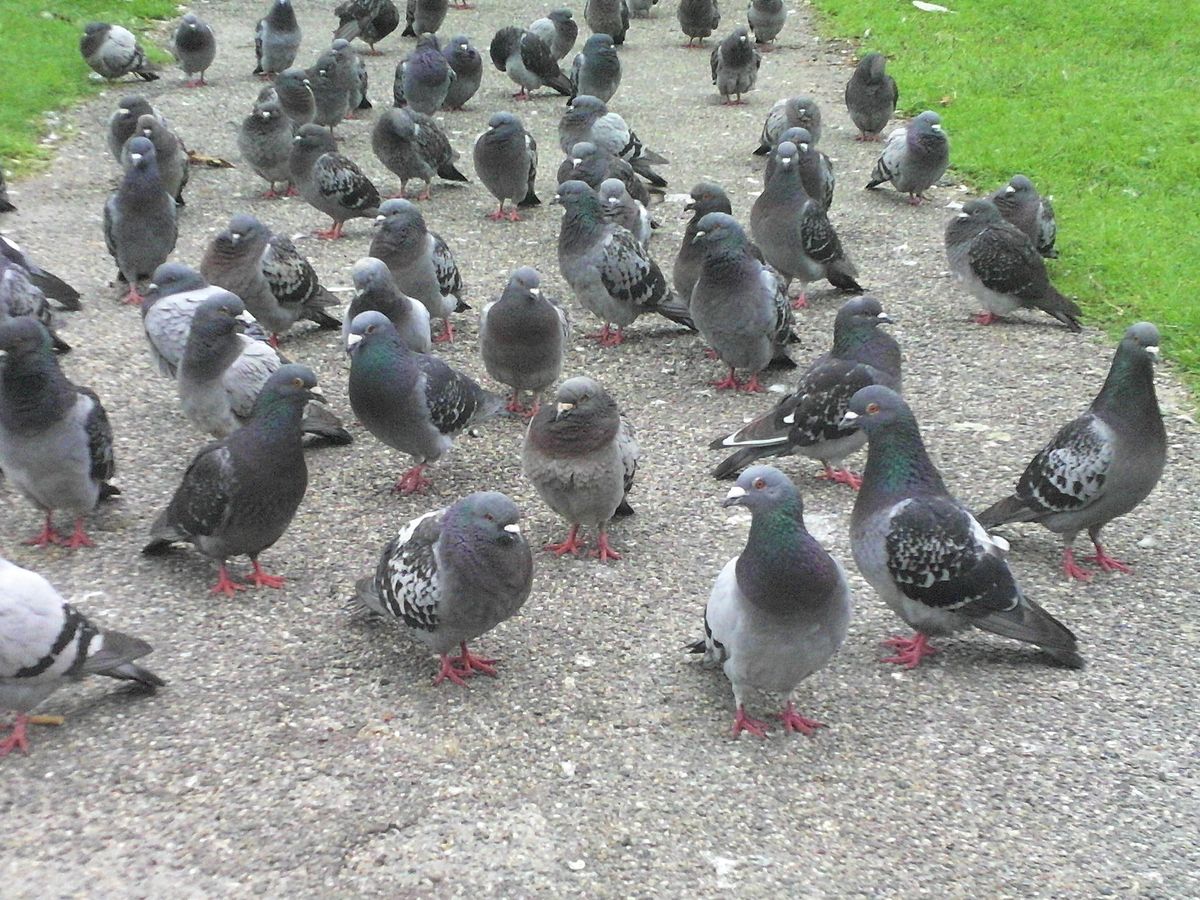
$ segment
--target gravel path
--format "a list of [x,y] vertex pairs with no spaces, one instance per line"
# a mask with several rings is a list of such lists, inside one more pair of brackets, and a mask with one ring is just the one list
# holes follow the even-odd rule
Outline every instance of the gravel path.
[[[525,533],[538,545],[563,530],[519,473],[520,425],[499,419],[459,442],[424,499],[396,499],[387,490],[405,462],[355,425],[355,445],[310,454],[310,492],[292,528],[263,560],[289,587],[216,600],[207,591],[214,567],[193,552],[149,560],[137,552],[200,440],[178,411],[173,386],[150,368],[136,311],[117,304],[99,221],[116,172],[102,132],[125,84],[65,117],[75,132],[46,176],[16,186],[19,211],[0,226],[84,292],[86,311],[70,316],[68,374],[100,392],[114,422],[122,499],[95,518],[96,549],[74,553],[17,546],[39,517],[9,489],[0,489],[0,549],[40,572],[89,613],[153,643],[152,668],[171,683],[155,697],[134,698],[93,683],[59,692],[40,711],[66,715],[65,727],[35,729],[32,753],[0,762],[0,894],[7,896],[627,896],[724,894],[1013,896],[1200,896],[1195,582],[1200,446],[1184,392],[1168,371],[1158,379],[1171,442],[1166,479],[1149,503],[1107,532],[1111,552],[1136,563],[1136,575],[1068,585],[1058,573],[1058,539],[1038,527],[1010,528],[1013,566],[1030,595],[1076,630],[1089,665],[1082,673],[1049,668],[1033,650],[978,633],[943,642],[945,653],[911,673],[878,663],[880,640],[900,625],[854,573],[859,608],[844,651],[802,689],[803,711],[831,725],[813,738],[728,739],[732,701],[726,681],[680,651],[697,634],[711,579],[744,542],[747,518],[722,511],[707,440],[764,409],[768,398],[716,395],[706,384],[719,373],[696,338],[647,319],[616,352],[576,342],[565,371],[600,378],[636,422],[646,456],[632,500],[639,514],[613,528],[619,564],[537,558],[534,591],[524,613],[478,644],[504,661],[500,679],[476,679],[469,690],[430,686],[431,660],[387,629],[350,622],[342,605],[401,522],[476,489],[504,489],[529,513]],[[850,70],[848,48],[815,40],[806,14],[793,14],[746,107],[720,108],[708,78],[708,52],[683,50],[671,1],[636,24],[622,53],[625,80],[612,105],[673,162],[654,253],[668,271],[684,227],[683,194],[702,176],[726,184],[743,221],[760,183],[761,162],[749,155],[773,99],[810,90],[820,101],[840,183],[832,217],[866,284],[896,318],[909,395],[949,484],[968,502],[983,505],[1008,490],[1031,453],[1098,390],[1113,344],[1091,328],[1075,337],[1042,315],[983,330],[966,322],[973,306],[948,278],[941,236],[957,186],[935,187],[934,202],[913,210],[893,191],[862,192],[876,148],[857,145],[840,97]],[[456,250],[476,312],[457,318],[463,338],[440,353],[478,376],[477,311],[518,264],[534,264],[571,307],[582,331],[594,328],[559,278],[554,250],[559,214],[545,206],[516,226],[484,221],[492,199],[477,183],[437,187],[425,214]],[[265,3],[204,3],[222,45],[208,90],[183,90],[175,70],[147,91],[194,148],[236,161],[235,130],[261,85],[252,78],[252,28]],[[176,258],[193,264],[233,212],[250,210],[279,231],[307,232],[328,222],[299,200],[263,202],[257,177],[241,168],[194,171]],[[516,108],[543,146],[540,196],[551,197],[560,99],[511,104],[511,83],[490,68],[469,112],[444,116],[469,173],[470,143],[494,109]],[[795,458],[782,464],[801,484],[812,528],[847,565],[850,491],[815,479],[816,465]],[[347,420],[346,361],[332,333],[295,335],[284,351],[317,369],[325,392]],[[534,19],[543,5],[516,1],[449,15],[444,33],[468,32],[483,52],[497,26]],[[328,283],[341,288],[371,236],[362,219],[338,243],[300,242]],[[839,296],[819,289],[799,322],[799,361],[825,350]],[[344,125],[345,149],[390,193],[396,184],[369,152],[369,120]],[[307,65],[332,28],[331,3],[300,2]],[[410,45],[393,36],[369,62],[377,104],[389,97],[393,66]],[[943,112],[953,142],[954,107]]]

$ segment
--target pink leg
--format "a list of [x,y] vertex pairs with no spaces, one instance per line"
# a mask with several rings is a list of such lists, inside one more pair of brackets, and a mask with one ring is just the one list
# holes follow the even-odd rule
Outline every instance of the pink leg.
[[455,335],[452,324],[448,318],[443,320],[444,324],[443,331],[432,341],[435,343],[453,343]]
[[12,729],[9,735],[0,741],[0,758],[5,757],[15,749],[20,749],[23,753],[28,754],[29,748],[27,733],[28,716],[24,714],[18,714],[11,727]]
[[575,555],[587,546],[577,539],[580,526],[573,523],[566,539],[558,544],[551,543],[544,546],[543,550],[551,552],[556,556],[560,557],[567,554]]
[[267,343],[274,349],[278,349],[280,342],[280,337],[277,333],[272,333],[268,335]]
[[513,94],[512,97],[514,100],[521,101],[528,101],[530,97],[529,93],[523,88],[518,92]]
[[135,284],[130,284],[128,291],[123,300],[123,302],[129,305],[140,306],[143,301],[143,297],[138,291]]
[[707,358],[712,360],[716,360],[720,358],[716,350],[710,347],[706,348],[704,352]]
[[470,670],[464,671],[455,667],[450,657],[446,654],[441,654],[441,663],[439,671],[435,676],[433,680],[433,685],[438,685],[447,680],[463,687],[468,686],[464,678],[468,677],[472,674]]
[[523,221],[517,209],[513,208],[507,212],[505,218],[511,222],[516,222]]
[[393,487],[392,492],[404,495],[422,492],[430,486],[431,482],[423,476],[424,464],[420,464],[413,467],[402,475]]
[[427,183],[425,189],[414,198],[419,201],[427,201],[431,200],[431,184]]
[[284,195],[285,197],[291,197],[298,196],[299,192],[296,186],[290,183]]
[[284,586],[285,581],[284,577],[271,575],[265,572],[257,559],[252,559],[253,570],[250,579],[250,583],[258,587],[262,587],[280,589]]
[[53,528],[51,512],[47,512],[46,514],[43,528],[40,533],[22,543],[26,546],[43,547],[60,544],[64,538]]
[[739,390],[754,393],[763,392],[766,390],[759,380],[756,372],[751,376],[749,380],[740,385]]
[[806,291],[802,289],[798,295],[792,300],[792,305],[793,309],[804,309],[808,308],[808,304],[806,296]]
[[1108,555],[1097,541],[1093,541],[1096,552],[1093,556],[1085,557],[1085,560],[1096,563],[1105,572],[1115,571],[1127,574],[1132,574],[1133,568],[1129,565],[1119,560]]
[[732,730],[732,737],[736,738],[743,730],[761,738],[766,738],[767,726],[766,722],[754,719],[746,714],[743,706],[738,704]]
[[623,342],[623,334],[621,328],[611,329],[608,323],[605,323],[603,327],[600,331],[585,336],[590,339],[596,340],[601,347],[610,347],[617,346]]
[[495,659],[482,657],[471,654],[465,641],[460,644],[461,654],[458,658],[459,670],[470,673],[481,672],[492,677],[498,676],[495,667],[499,660]]
[[834,469],[826,463],[823,473],[817,477],[829,480],[835,483],[848,485],[855,490],[860,490],[862,483],[862,477],[847,468]]
[[919,206],[925,199],[919,194],[912,194],[910,193],[908,197],[908,203],[913,206]]
[[61,543],[66,549],[78,549],[84,547],[91,547],[95,546],[93,541],[89,538],[84,529],[83,518],[81,517],[75,519],[74,529],[70,537]]
[[817,728],[827,727],[822,723],[802,716],[795,711],[794,704],[790,699],[783,711],[778,714],[787,732],[799,732],[807,736],[811,736]]
[[342,237],[342,230],[344,223],[335,221],[330,228],[324,231],[320,230],[313,232],[314,236],[320,239],[327,240],[335,240]]
[[989,325],[994,323],[1000,321],[1000,317],[990,312],[981,312],[976,314],[972,317],[972,321],[976,324],[981,325]]
[[285,196],[275,191],[273,184],[268,190],[261,195],[262,199],[270,200],[279,198]]
[[716,381],[710,382],[710,385],[719,390],[737,390],[742,386],[736,377],[735,369],[730,366],[729,373],[726,378]]
[[218,594],[223,594],[228,597],[233,597],[240,590],[245,590],[247,586],[231,579],[223,562],[219,567],[219,575],[217,583],[211,589],[211,593]]
[[902,665],[909,669],[916,668],[924,657],[933,655],[939,651],[928,643],[928,637],[920,632],[916,632],[912,638],[894,637],[886,639],[882,644],[892,647],[898,651],[895,656],[885,658],[880,661]]
[[597,558],[602,563],[608,560],[620,560],[622,556],[610,547],[605,530],[601,529],[598,536],[598,541],[597,550],[593,551],[590,555]]
[[487,214],[487,218],[492,221],[500,222],[508,218],[507,214],[504,208],[504,202],[502,199],[499,209],[495,212]]
[[1063,550],[1062,564],[1063,572],[1068,578],[1087,582],[1091,580],[1092,575],[1078,565],[1075,560],[1073,548],[1068,547]]

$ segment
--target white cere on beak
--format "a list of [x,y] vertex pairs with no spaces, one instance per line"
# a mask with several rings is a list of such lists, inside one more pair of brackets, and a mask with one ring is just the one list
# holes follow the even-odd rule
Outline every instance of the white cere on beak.
[[1009,185],[1004,189],[1004,193],[1015,193],[1016,189],[1013,185]]
[[734,499],[742,497],[746,495],[746,490],[740,486],[734,485],[729,491],[726,496],[726,499]]
[[518,535],[522,532],[518,523],[512,523],[507,525],[503,526],[503,530],[511,534]]
[[1144,349],[1153,356],[1158,357],[1160,353],[1160,348],[1156,345],[1154,346],[1148,346]]
[[135,163],[139,162],[143,159],[143,155],[138,153],[130,153],[130,160]]
[[347,338],[347,347],[351,348],[357,345],[362,339],[362,334],[352,333]]
[[848,421],[852,421],[856,420],[861,417],[856,413],[847,409],[843,417],[843,422]]
[[540,288],[535,287],[528,290],[530,294],[535,297],[540,297],[541,293]]

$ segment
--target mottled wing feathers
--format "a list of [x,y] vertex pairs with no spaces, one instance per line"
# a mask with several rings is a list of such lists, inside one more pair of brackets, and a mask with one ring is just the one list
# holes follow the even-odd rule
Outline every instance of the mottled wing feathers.
[[789,441],[798,446],[811,446],[823,441],[829,441],[850,436],[853,432],[840,426],[851,397],[860,389],[877,383],[875,371],[869,366],[830,357],[824,364],[811,368],[801,380],[796,393],[779,405],[789,407],[778,419],[784,426],[790,426]]
[[234,468],[229,448],[219,444],[213,444],[200,451],[187,470],[166,512],[167,521],[190,536],[212,535],[219,531],[228,520],[232,510],[231,501],[236,485]]
[[1113,448],[1108,426],[1089,412],[1064,426],[1050,443],[1035,456],[1019,480],[1016,493],[1027,506],[1040,513],[1076,510],[1091,504],[1102,495],[1107,472],[1113,458]]
[[115,475],[115,464],[113,452],[113,433],[105,410],[95,392],[85,387],[77,387],[77,392],[93,401],[85,422],[91,465],[90,476],[94,481],[107,482]]
[[417,360],[425,376],[425,397],[432,423],[442,434],[453,434],[465,428],[481,411],[487,396],[471,379],[448,366],[439,358],[428,355],[418,355]]
[[438,583],[438,567],[435,546],[440,535],[444,510],[435,510],[409,522],[385,548],[375,575],[375,589],[386,612],[409,627],[432,632],[438,625],[437,608],[440,595]]
[[352,160],[338,153],[324,153],[314,164],[312,178],[321,194],[334,200],[342,206],[353,211],[366,211],[379,208],[381,198],[375,186]]
[[967,252],[971,268],[986,288],[1001,294],[1010,294],[1022,299],[1034,301],[1042,299],[1047,289],[1047,278],[1040,256],[1025,235],[1014,226],[1004,223],[985,228],[971,243]]
[[630,232],[624,228],[617,227],[609,230],[602,243],[598,270],[603,285],[611,296],[640,308],[653,308],[667,295],[667,284],[662,272]]

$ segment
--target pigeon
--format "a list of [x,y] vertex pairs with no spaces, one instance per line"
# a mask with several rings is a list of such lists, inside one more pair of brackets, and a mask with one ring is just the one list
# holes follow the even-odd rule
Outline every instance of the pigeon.
[[537,162],[537,144],[533,137],[524,127],[520,119],[511,113],[499,112],[490,117],[487,130],[478,136],[473,146],[473,160],[477,176],[488,190],[500,203],[498,210],[487,217],[495,221],[521,221],[516,209],[505,211],[505,202],[511,199],[517,208],[528,208],[542,203],[535,193]]
[[756,43],[760,45],[761,51],[765,52],[774,48],[768,45],[774,42],[784,26],[787,16],[782,0],[752,0],[747,8],[747,14],[749,26],[755,37]]
[[177,388],[182,410],[187,418],[202,431],[218,438],[225,438],[240,426],[224,383],[224,377],[232,364],[241,356],[243,347],[239,337],[243,324],[237,319],[246,309],[236,296],[226,291],[202,300],[194,311],[187,341],[178,366]]
[[335,82],[346,90],[348,107],[346,118],[356,118],[355,110],[370,110],[373,106],[367,95],[369,84],[368,70],[362,59],[347,40],[340,38],[333,40],[330,49],[335,61]]
[[[157,116],[152,113],[147,113],[138,117],[135,134],[149,139],[154,146],[157,166],[163,187],[174,200],[177,206],[184,206],[183,191],[189,179],[189,162],[188,153],[181,139]],[[122,149],[121,160],[123,168],[129,168],[129,140]]]
[[324,310],[339,303],[320,283],[311,263],[297,251],[290,239],[283,235],[273,234],[262,222],[247,214],[238,214],[231,219],[228,226],[213,238],[201,263],[200,272],[209,282],[237,295],[253,315],[275,337],[285,334],[297,321],[304,319],[315,322],[320,328],[340,328],[342,323]]
[[339,19],[338,27],[332,37],[351,41],[358,38],[369,45],[371,55],[378,55],[380,51],[376,50],[375,45],[394,31],[399,25],[400,20],[399,11],[393,0],[346,0],[335,8],[334,13]]
[[748,29],[744,26],[738,26],[712,50],[710,62],[712,80],[725,105],[738,105],[744,102],[741,95],[754,89],[761,63],[761,54],[750,42]]
[[452,342],[455,335],[449,314],[470,309],[463,299],[463,285],[459,269],[448,246],[441,236],[428,230],[424,217],[414,204],[404,199],[390,199],[381,206],[376,222],[376,232],[367,254],[381,260],[387,265],[399,290],[422,303],[428,311],[430,318],[443,320],[443,331],[436,337],[435,342]]
[[987,198],[994,204],[1004,218],[1028,236],[1041,256],[1048,258],[1058,258],[1058,253],[1054,246],[1057,230],[1054,212],[1049,197],[1041,197],[1029,177],[1019,174],[1013,176],[1009,183],[996,191]]
[[83,309],[79,292],[60,277],[42,268],[25,254],[21,247],[7,237],[0,235],[0,264],[6,262],[22,270],[26,278],[49,299],[54,300],[65,310],[76,311]]
[[[698,330],[717,355],[730,368],[727,378],[712,383],[715,388],[756,392],[764,390],[757,375],[773,362],[783,362],[785,366],[794,366],[784,349],[792,335],[792,313],[783,281],[776,272],[753,256],[746,233],[733,217],[725,213],[713,212],[698,222],[693,241],[703,247],[705,255],[690,301],[690,312]],[[747,381],[740,383],[735,375],[738,367],[752,373]]]
[[253,74],[268,77],[282,72],[292,66],[298,51],[302,35],[291,0],[273,0],[267,15],[257,22],[255,34],[255,45],[256,65]]
[[401,36],[416,37],[427,33],[434,34],[439,30],[446,16],[448,5],[447,0],[408,0],[406,11],[406,26]]
[[629,26],[629,9],[626,0],[585,0],[584,9],[585,22],[594,34],[609,34],[617,47],[623,45]]
[[602,32],[590,35],[582,49],[573,60],[570,78],[575,93],[595,96],[607,103],[619,88],[621,80],[621,64],[611,35]]
[[313,121],[316,114],[316,107],[310,81],[305,70],[298,67],[290,67],[277,75],[274,82],[274,88],[279,104],[290,121],[294,130]]
[[845,88],[845,102],[851,119],[859,132],[855,139],[859,141],[879,141],[881,133],[894,113],[898,100],[898,90],[895,80],[885,72],[886,59],[881,53],[873,52],[862,56]]
[[442,52],[449,66],[455,74],[442,105],[443,110],[462,110],[467,102],[476,94],[481,84],[483,67],[482,57],[465,34],[452,37]]
[[607,525],[616,514],[627,515],[633,512],[626,499],[636,473],[640,451],[631,425],[624,419],[612,397],[593,379],[580,376],[565,380],[557,389],[554,406],[544,405],[529,423],[522,452],[522,470],[547,505],[571,524],[566,540],[543,548],[557,555],[576,554],[586,546],[577,537],[582,525],[598,528],[597,548],[591,555],[602,561],[623,558],[608,544]]
[[812,145],[819,143],[822,131],[820,107],[811,96],[802,95],[794,97],[777,100],[766,117],[761,134],[759,146],[753,151],[754,155],[766,156],[772,153],[783,139],[784,132],[791,128],[801,127],[809,131]]
[[489,47],[489,55],[496,69],[505,73],[520,89],[512,98],[519,100],[531,99],[531,92],[543,86],[549,87],[564,96],[573,96],[574,92],[570,79],[562,72],[548,45],[534,33],[514,26],[508,26],[499,30],[494,36]]
[[844,252],[835,230],[819,202],[806,194],[797,165],[799,151],[795,143],[783,142],[774,150],[776,167],[771,179],[753,205],[751,215],[752,234],[766,257],[766,261],[778,270],[788,282],[797,278],[801,284],[797,305],[805,306],[807,285],[813,281],[827,279],[840,290],[861,293],[863,289],[856,280],[857,270]]
[[580,141],[573,146],[570,153],[561,163],[557,173],[557,180],[560,185],[571,180],[580,180],[598,192],[603,182],[609,179],[619,181],[632,199],[644,205],[651,203],[651,196],[648,188],[626,161],[598,147],[590,141]]
[[320,54],[313,66],[304,71],[314,99],[315,109],[312,123],[329,129],[331,135],[336,127],[351,111],[349,88],[346,76],[339,73],[338,60],[331,49]]
[[891,638],[886,643],[898,652],[883,661],[915,668],[923,658],[937,651],[929,643],[930,636],[949,635],[970,626],[1038,646],[1064,667],[1082,668],[1074,634],[1021,592],[1006,561],[1007,542],[989,535],[964,505],[950,494],[926,451],[914,415],[900,396],[885,386],[875,385],[859,389],[851,399],[842,423],[868,432],[868,458],[861,488],[852,511],[850,530],[851,549],[861,574],[892,610],[917,631],[912,638]]
[[637,18],[649,18],[653,7],[660,1],[658,0],[628,0],[627,4],[631,16]]
[[272,374],[256,401],[250,421],[228,437],[205,446],[193,458],[171,500],[152,525],[150,539],[141,552],[150,556],[165,553],[173,543],[190,542],[203,554],[219,563],[219,577],[211,592],[231,596],[248,585],[231,579],[225,564],[230,555],[249,555],[253,568],[249,583],[259,587],[283,588],[284,578],[263,571],[258,555],[276,543],[290,525],[307,490],[308,475],[302,447],[301,421],[305,405],[318,397],[312,392],[317,383],[314,373],[306,367],[288,363]]
[[[0,323],[0,468],[12,486],[45,513],[43,531],[26,543],[36,546],[60,545],[73,549],[94,545],[84,530],[84,517],[95,508],[99,500],[121,493],[109,483],[115,472],[112,431],[104,408],[93,390],[75,385],[64,376],[53,350],[48,332],[31,317],[19,317]],[[52,514],[59,509],[70,511],[75,516],[73,533],[67,538],[53,528]]]
[[[484,306],[480,320],[479,349],[488,374],[494,379],[512,388],[512,395],[506,407],[507,411],[520,415],[535,416],[540,406],[539,394],[555,382],[561,373],[565,349],[570,339],[571,327],[566,311],[542,293],[540,273],[524,265],[512,272],[499,299]],[[532,406],[526,409],[520,397],[525,390],[535,395]]]
[[654,221],[643,203],[633,198],[621,180],[616,178],[609,178],[601,182],[598,191],[605,220],[622,226],[631,232],[643,248],[648,248],[649,240],[653,229],[658,227],[658,223]]
[[128,95],[121,98],[118,107],[111,115],[108,122],[108,146],[114,158],[125,167],[122,159],[124,146],[128,139],[138,133],[138,123],[141,116],[146,114],[158,116],[157,112],[143,95]]
[[714,583],[704,614],[705,638],[690,647],[691,652],[705,654],[705,662],[720,665],[732,685],[736,710],[731,736],[736,737],[743,731],[765,739],[768,724],[745,714],[747,689],[786,695],[787,702],[779,716],[785,731],[810,735],[824,724],[796,712],[798,683],[828,664],[846,639],[853,603],[845,572],[805,527],[802,497],[793,482],[782,472],[770,466],[754,466],[743,473],[728,493],[722,507],[743,506],[751,512],[750,532],[743,552],[728,561]]
[[699,221],[710,212],[732,213],[732,206],[723,188],[712,182],[699,182],[690,190],[690,202],[684,208],[692,213],[692,217],[685,227],[685,233],[674,263],[672,281],[675,293],[679,298],[690,301],[695,283],[699,276],[705,254],[703,248],[693,242]]
[[163,263],[175,248],[177,236],[176,203],[165,190],[158,169],[154,146],[149,139],[136,135],[127,142],[130,162],[120,185],[108,198],[104,207],[103,228],[107,249],[117,263],[119,280],[128,283],[127,303],[140,303],[142,298],[137,289],[137,282],[148,277]]
[[555,61],[560,62],[573,48],[578,36],[578,25],[573,18],[571,10],[564,8],[558,8],[530,24],[528,30],[537,35],[550,48]]
[[[243,121],[239,129],[237,140],[239,150],[243,159],[250,168],[268,183],[268,189],[264,195],[265,200],[289,195],[292,191],[289,162],[293,143],[293,125],[277,98],[257,105]],[[275,190],[278,183],[285,186],[282,191]]]
[[423,475],[425,468],[450,450],[454,437],[465,429],[498,413],[504,400],[479,386],[476,382],[433,355],[411,352],[391,324],[381,312],[370,311],[359,314],[352,322],[349,343],[350,358],[349,395],[354,412],[364,426],[384,444],[413,456],[415,464],[396,481],[392,491],[405,494],[423,491],[431,483]]
[[409,108],[426,115],[431,115],[441,108],[451,85],[457,76],[440,49],[438,39],[432,34],[422,34],[415,49],[397,66],[396,80],[403,94],[404,102]]
[[[447,507],[428,512],[408,522],[384,548],[374,574],[357,580],[355,604],[383,618],[397,620],[411,636],[440,656],[440,668],[433,680],[435,686],[447,680],[465,687],[465,679],[479,672],[495,677],[497,660],[471,654],[467,644],[518,613],[531,592],[533,564],[531,550],[520,529],[520,509],[505,495],[498,492],[475,492]],[[457,648],[459,656],[449,655]]]
[[12,202],[8,192],[8,188],[2,164],[0,164],[0,213],[15,212],[17,208]]
[[627,161],[638,174],[657,187],[664,187],[668,184],[651,166],[668,164],[665,158],[645,146],[620,115],[609,112],[605,103],[598,98],[582,94],[570,100],[559,125],[559,146],[566,154],[578,142],[589,141],[606,151]]
[[[40,323],[50,336],[55,353],[66,353],[71,351],[72,347],[55,332],[55,316],[47,297],[34,281],[27,269],[11,259],[4,253],[0,253],[0,323],[13,319],[28,317]],[[15,246],[0,237],[0,251]]]
[[682,32],[689,39],[684,47],[703,46],[704,39],[710,36],[719,26],[720,16],[717,0],[679,0],[677,16]]
[[1130,566],[1108,555],[1099,541],[1100,532],[1107,523],[1133,510],[1150,494],[1162,476],[1166,457],[1166,435],[1153,383],[1153,363],[1159,352],[1159,332],[1152,323],[1141,322],[1129,327],[1118,345],[1106,381],[1086,412],[1061,428],[1051,441],[1037,453],[1018,481],[1014,493],[989,507],[978,518],[986,529],[1013,522],[1037,522],[1063,537],[1062,567],[1067,577],[1087,581],[1091,576],[1075,562],[1073,546],[1077,533],[1086,528],[1096,550],[1090,559],[1104,571],[1133,572]]
[[1044,261],[1027,235],[1004,219],[994,204],[984,198],[967,202],[948,224],[945,233],[946,250],[951,270],[967,291],[983,305],[985,311],[974,316],[978,324],[990,324],[1019,308],[1038,308],[1063,323],[1072,333],[1081,331],[1080,319],[1082,312],[1076,303],[1063,295],[1050,283]]
[[318,238],[335,239],[342,237],[345,222],[353,217],[374,218],[378,213],[381,199],[377,188],[353,161],[338,152],[333,138],[316,124],[301,126],[295,138],[289,166],[293,182],[306,202],[333,218],[329,230],[313,232]]
[[623,329],[642,313],[657,312],[670,320],[695,329],[686,308],[675,300],[659,267],[627,229],[604,221],[599,196],[583,182],[571,180],[559,186],[554,202],[564,206],[558,241],[559,270],[583,307],[597,316],[602,322],[602,330],[591,336],[603,346],[616,346],[624,340]]
[[156,80],[160,77],[154,72],[143,50],[133,34],[122,26],[99,22],[89,22],[79,43],[81,54],[89,67],[104,79],[113,80],[132,74],[147,82]]
[[382,113],[373,129],[371,143],[376,157],[401,180],[399,197],[405,197],[407,181],[416,178],[425,182],[425,189],[415,199],[426,200],[431,198],[432,180],[435,175],[449,181],[464,182],[469,180],[454,166],[459,154],[451,147],[447,134],[433,118],[410,109],[390,109]]
[[[796,145],[798,153],[796,163],[805,192],[819,203],[823,210],[827,212],[832,203],[836,184],[836,180],[831,162],[828,156],[816,147],[807,128],[795,127],[784,132],[781,141],[789,141]],[[770,154],[765,165],[763,183],[765,188],[775,170],[776,157]]]
[[862,477],[840,465],[845,458],[866,444],[866,433],[841,424],[851,397],[861,388],[877,384],[901,392],[901,351],[895,340],[878,326],[892,321],[876,298],[858,296],[845,302],[835,318],[832,350],[814,360],[798,381],[797,388],[766,413],[729,435],[712,441],[710,449],[739,448],[714,469],[713,476],[720,479],[734,477],[739,470],[761,458],[797,454],[820,461],[825,469],[821,477],[859,489]]
[[102,675],[117,680],[134,682],[148,691],[166,684],[162,679],[133,661],[152,653],[151,645],[138,638],[98,627],[66,601],[44,577],[0,557],[0,708],[16,714],[8,735],[0,740],[0,759],[17,749],[29,753],[27,726],[35,721],[28,713],[68,681],[77,681],[89,675]]
[[368,256],[358,260],[350,270],[355,292],[343,320],[343,342],[347,347],[351,322],[361,312],[376,311],[383,313],[391,322],[399,337],[414,353],[429,353],[432,346],[429,312],[422,303],[400,292],[386,264],[381,260]]
[[892,131],[875,165],[866,188],[872,189],[889,180],[897,191],[908,193],[910,204],[917,205],[925,198],[923,192],[937,182],[947,169],[949,161],[949,142],[942,128],[940,116],[931,110],[920,113],[908,126],[900,126]]
[[190,11],[183,16],[174,34],[173,51],[179,65],[188,80],[184,87],[198,87],[206,85],[205,74],[215,58],[216,52],[216,40],[211,27]]

